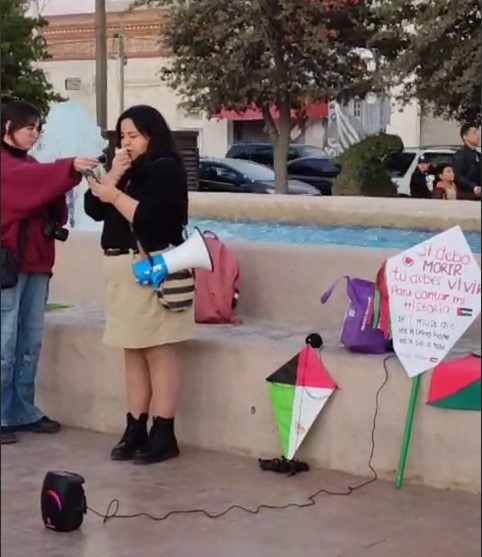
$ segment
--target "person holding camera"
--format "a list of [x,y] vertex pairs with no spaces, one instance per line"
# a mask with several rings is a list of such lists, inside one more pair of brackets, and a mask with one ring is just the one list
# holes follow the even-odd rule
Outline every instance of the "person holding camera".
[[63,227],[67,221],[67,209],[65,194],[81,181],[83,172],[98,165],[97,159],[87,158],[63,159],[50,163],[39,163],[27,153],[38,140],[41,129],[41,114],[35,107],[24,101],[13,101],[2,106],[1,119],[2,148],[1,153],[1,396],[1,445],[15,443],[17,431],[29,431],[39,433],[57,433],[60,429],[60,424],[46,416],[34,403],[35,391],[35,380],[42,342],[45,308],[48,295],[48,286],[55,258],[54,240],[65,241],[69,231]]

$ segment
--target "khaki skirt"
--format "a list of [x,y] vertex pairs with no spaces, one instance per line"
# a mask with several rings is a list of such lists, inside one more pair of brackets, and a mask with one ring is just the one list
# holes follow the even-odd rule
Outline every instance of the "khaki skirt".
[[105,256],[103,260],[106,324],[102,341],[107,345],[129,349],[138,349],[181,342],[191,338],[194,325],[194,313],[193,308],[180,312],[171,312],[161,305],[152,287],[136,285],[132,269],[133,255],[128,254],[109,257]]

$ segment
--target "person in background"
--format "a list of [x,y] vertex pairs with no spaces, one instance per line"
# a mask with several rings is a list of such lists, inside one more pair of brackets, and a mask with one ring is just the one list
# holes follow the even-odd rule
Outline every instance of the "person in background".
[[467,191],[460,189],[455,180],[455,174],[452,165],[445,163],[436,167],[436,186],[433,192],[432,196],[434,199],[459,200],[480,200],[480,194],[478,197],[475,191],[473,192]]
[[18,280],[16,286],[2,288],[1,295],[1,445],[16,442],[16,432],[57,433],[60,429],[60,424],[46,416],[35,404],[35,380],[42,343],[45,310],[48,293],[48,286],[55,258],[54,243],[67,219],[67,210],[65,194],[82,180],[81,171],[95,167],[98,163],[96,159],[77,158],[65,159],[47,164],[39,163],[27,153],[38,140],[41,129],[41,114],[35,107],[24,101],[13,101],[2,106],[1,121],[2,148],[1,153],[1,226],[2,270],[3,274],[3,256],[7,249],[16,254],[18,274]]
[[431,198],[435,180],[435,171],[433,167],[424,155],[421,155],[418,160],[418,164],[410,179],[410,193],[413,198]]
[[[188,193],[186,172],[171,131],[162,115],[152,106],[140,105],[131,107],[120,116],[116,128],[118,150],[108,173],[99,181],[89,180],[90,189],[85,193],[84,206],[86,214],[96,221],[103,221],[101,244],[104,254],[104,274],[106,326],[103,341],[107,344],[124,350],[125,373],[127,392],[126,427],[120,440],[111,451],[111,460],[132,461],[136,464],[153,464],[178,456],[179,450],[175,434],[174,422],[181,386],[181,372],[178,357],[178,345],[191,337],[194,324],[194,315],[192,306],[182,311],[171,311],[163,307],[153,289],[136,283],[131,265],[147,251],[153,254],[183,243],[183,230],[188,218]],[[151,409],[152,424],[148,432],[148,415]]]
[[465,192],[468,194],[476,194],[470,199],[480,199],[481,193],[481,158],[478,149],[480,145],[480,132],[479,128],[471,124],[464,124],[460,130],[460,135],[464,144],[455,154],[453,158],[453,166],[455,173],[455,179],[461,192]]

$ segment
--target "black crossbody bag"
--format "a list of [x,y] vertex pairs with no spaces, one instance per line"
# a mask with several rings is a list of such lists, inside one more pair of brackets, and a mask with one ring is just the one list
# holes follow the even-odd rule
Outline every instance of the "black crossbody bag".
[[28,222],[26,221],[21,221],[19,227],[19,231],[17,251],[16,252],[10,248],[5,246],[0,246],[0,252],[1,264],[0,268],[1,290],[6,289],[13,288],[18,284],[19,276],[19,267],[26,247]]

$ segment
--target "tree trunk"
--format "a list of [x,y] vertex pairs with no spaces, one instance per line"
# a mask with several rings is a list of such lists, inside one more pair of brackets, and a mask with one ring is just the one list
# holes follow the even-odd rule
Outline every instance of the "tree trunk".
[[271,115],[270,106],[266,105],[262,107],[262,111],[264,118],[273,146],[273,158],[275,178],[275,193],[288,194],[287,164],[291,127],[291,118],[290,103],[288,99],[279,107],[279,112],[280,116],[278,121],[275,121]]
[[288,181],[287,164],[290,136],[290,129],[289,125],[284,127],[280,121],[279,132],[276,142],[274,144],[274,161],[275,183],[275,187],[276,193],[284,194],[288,193]]

